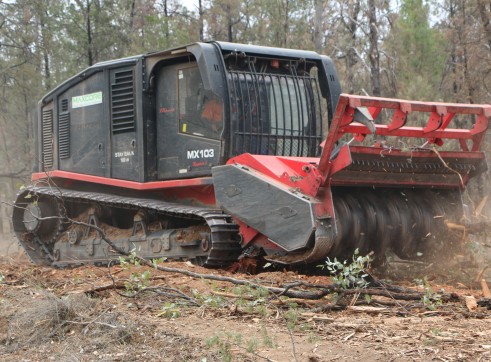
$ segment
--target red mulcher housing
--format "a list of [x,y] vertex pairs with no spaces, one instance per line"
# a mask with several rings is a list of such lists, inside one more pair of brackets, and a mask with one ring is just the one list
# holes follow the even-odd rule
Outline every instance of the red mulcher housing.
[[[90,226],[99,225],[118,247],[151,258],[189,258],[204,266],[224,266],[245,255],[262,255],[269,260],[286,264],[319,262],[329,256],[346,257],[358,247],[363,254],[372,251],[381,259],[388,248],[404,259],[425,255],[448,242],[446,221],[459,221],[463,214],[461,195],[470,178],[486,170],[485,156],[480,150],[491,114],[491,106],[408,101],[341,94],[336,72],[330,59],[312,52],[213,42],[192,44],[185,47],[95,65],[59,86],[42,99],[39,106],[37,153],[39,160],[33,178],[34,184],[19,193],[13,215],[14,228],[20,242],[33,262],[58,266],[105,263],[119,257]],[[74,224],[70,220],[82,221],[89,225]]]
[[[318,261],[330,255],[343,255],[359,248],[364,252],[374,251],[379,254],[389,247],[402,257],[413,257],[427,249],[446,229],[445,222],[462,216],[460,193],[470,178],[486,169],[484,154],[479,151],[487,128],[491,110],[489,106],[420,102],[348,95],[342,94],[340,98],[320,159],[263,156],[246,154],[231,159],[227,165],[214,169],[215,187],[223,187],[224,192],[217,192],[217,203],[237,219],[246,245],[269,245],[273,242],[290,252],[272,259],[289,263]],[[354,141],[363,142],[370,133],[390,137],[416,138],[426,146],[402,149],[388,146],[386,141],[373,141],[371,147],[338,142],[344,136],[349,133]],[[471,129],[447,128],[455,115],[476,115],[476,121]],[[424,126],[412,127],[405,125],[414,112],[428,112],[429,116]],[[392,110],[392,118],[389,124],[368,123],[377,118],[383,109]],[[445,140],[458,140],[461,151],[438,151]],[[270,200],[274,207],[264,200],[273,188],[288,196],[284,199],[276,195]],[[313,247],[306,248],[314,231],[316,236]],[[294,200],[306,208],[299,213]],[[284,220],[274,224],[279,219],[274,212],[281,214]],[[263,184],[259,191],[254,188],[254,184]]]

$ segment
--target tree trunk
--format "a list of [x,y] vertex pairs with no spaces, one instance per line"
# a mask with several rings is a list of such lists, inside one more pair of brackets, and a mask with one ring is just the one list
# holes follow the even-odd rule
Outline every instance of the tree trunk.
[[[461,43],[463,47],[463,63],[464,77],[464,81],[467,86],[468,92],[467,98],[467,102],[471,103],[475,103],[474,100],[474,94],[475,92],[474,83],[471,78],[471,75],[469,71],[469,63],[468,46],[468,42],[466,34],[462,34],[462,38]],[[463,29],[465,33],[467,25],[467,18],[466,5],[464,0],[462,3],[462,9]]]
[[94,64],[93,49],[92,31],[91,26],[91,14],[90,10],[91,8],[91,4],[90,0],[86,0],[87,9],[86,7],[87,15],[86,25],[87,39],[87,49],[88,65],[91,66]]
[[[12,160],[9,153],[8,144],[7,139],[9,136],[6,131],[6,127],[4,126],[0,127],[0,131],[2,139],[2,142],[4,146],[4,152],[6,165],[4,165],[4,170],[5,170],[7,174],[12,174]],[[14,189],[15,191],[15,183],[13,178],[10,178],[10,185],[13,191]]]
[[284,22],[284,26],[283,33],[284,35],[281,46],[283,47],[287,47],[288,40],[289,26],[289,0],[286,0],[285,3],[285,12],[284,17],[285,15]]
[[369,49],[370,69],[370,73],[372,89],[372,94],[375,96],[381,96],[380,75],[380,66],[378,44],[379,36],[377,24],[376,8],[375,4],[375,0],[368,0],[368,7],[369,29]]
[[129,26],[131,31],[135,30],[134,29],[134,25],[135,13],[136,0],[132,0],[130,10],[130,22]]
[[51,90],[51,80],[50,63],[48,51],[47,33],[46,28],[44,13],[42,9],[40,9],[40,15],[39,13],[40,18],[41,38],[42,50],[44,65],[45,90]]
[[314,25],[314,41],[315,51],[319,53],[322,51],[323,45],[323,22],[324,0],[315,0],[315,4]]
[[358,26],[357,21],[360,10],[360,0],[356,0],[354,4],[350,4],[350,8],[348,11],[349,18],[347,23],[348,31],[350,35],[350,44],[348,44],[347,57],[347,66],[346,87],[349,93],[354,93],[354,73],[353,68],[358,61],[358,59],[355,48],[356,44]]
[[488,44],[488,49],[491,53],[491,19],[490,21],[491,5],[489,1],[490,0],[484,1],[486,0],[477,0],[477,3],[483,28],[485,33],[486,40]]
[[204,12],[203,7],[202,0],[199,0],[198,4],[199,28],[199,35],[200,41],[204,41]]
[[166,45],[169,46],[170,42],[170,36],[169,21],[168,4],[167,0],[164,0],[164,7],[165,25],[165,33]]
[[[455,31],[457,31],[455,25],[453,25],[452,39],[451,46],[451,51],[450,58],[451,64],[450,66],[452,74],[452,88],[454,99],[455,101],[458,98],[459,86],[457,82],[457,50],[455,36]],[[454,2],[451,0],[449,10],[450,24],[455,24],[456,7]]]
[[233,42],[233,22],[232,17],[230,4],[228,4],[226,5],[227,23],[227,38],[229,42]]

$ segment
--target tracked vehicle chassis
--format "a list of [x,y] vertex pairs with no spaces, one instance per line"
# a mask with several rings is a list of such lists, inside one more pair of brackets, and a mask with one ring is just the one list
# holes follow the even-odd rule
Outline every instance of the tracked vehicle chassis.
[[13,216],[15,232],[21,245],[34,263],[62,267],[76,266],[90,263],[95,264],[106,264],[110,261],[118,261],[120,254],[105,241],[96,228],[102,229],[106,237],[116,246],[126,252],[135,251],[138,255],[149,258],[192,259],[195,263],[209,267],[223,267],[235,261],[241,253],[240,240],[237,225],[232,222],[230,217],[220,210],[182,205],[161,201],[47,187],[30,187],[22,191],[18,196]]

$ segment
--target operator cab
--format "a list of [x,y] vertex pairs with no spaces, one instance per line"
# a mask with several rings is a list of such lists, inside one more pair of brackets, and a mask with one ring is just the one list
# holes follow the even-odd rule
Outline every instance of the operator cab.
[[156,138],[155,143],[158,180],[207,176],[211,174],[211,167],[225,163],[229,158],[244,153],[284,156],[314,157],[319,155],[321,142],[327,130],[327,113],[331,111],[339,93],[336,73],[329,58],[310,52],[213,42],[192,44],[186,47],[148,55],[149,82],[154,88],[156,114],[155,119]]

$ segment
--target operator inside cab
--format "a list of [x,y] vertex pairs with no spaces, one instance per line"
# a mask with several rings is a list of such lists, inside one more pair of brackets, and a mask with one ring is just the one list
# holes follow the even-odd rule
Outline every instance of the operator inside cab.
[[223,100],[210,90],[205,90],[198,67],[194,66],[189,68],[180,69],[178,74],[179,108],[179,129],[181,133],[197,136],[215,139],[219,139],[223,128]]

